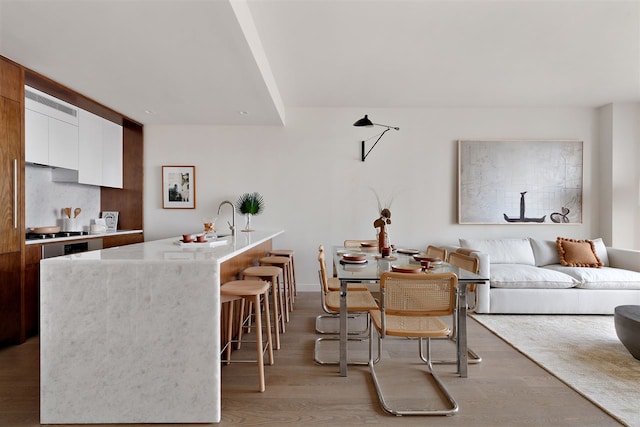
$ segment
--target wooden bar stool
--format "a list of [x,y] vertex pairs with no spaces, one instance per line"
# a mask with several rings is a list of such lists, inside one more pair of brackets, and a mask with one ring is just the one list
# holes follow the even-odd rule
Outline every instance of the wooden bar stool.
[[262,266],[276,266],[282,269],[283,273],[283,281],[282,281],[284,292],[284,303],[285,309],[283,314],[286,318],[287,323],[289,320],[289,312],[293,310],[293,292],[291,278],[291,260],[289,257],[273,256],[267,256],[259,259],[259,264]]
[[270,251],[269,256],[282,256],[289,257],[291,261],[291,272],[293,288],[293,297],[297,296],[297,281],[295,271],[294,250],[286,249],[276,249]]
[[282,269],[275,266],[254,266],[246,268],[242,272],[243,278],[247,280],[263,280],[271,284],[271,289],[273,305],[273,311],[274,345],[274,349],[280,349],[280,332],[285,333],[284,305],[284,301],[281,293],[280,276],[282,273]]
[[[257,360],[259,380],[259,391],[264,393],[265,389],[264,366],[264,351],[268,351],[268,363],[273,366],[273,352],[268,295],[269,285],[267,282],[258,280],[236,280],[225,283],[220,287],[221,301],[228,302],[230,297],[234,298],[239,297],[251,302],[254,310],[256,342]],[[250,362],[250,360],[231,360],[229,348],[226,347],[231,345],[232,340],[228,338],[228,342],[221,352],[224,353],[226,348],[226,362]],[[264,303],[264,314],[266,326],[266,344],[263,344],[262,327],[262,309],[261,298]],[[232,319],[233,309],[233,303],[229,308],[230,314],[229,323]],[[229,333],[229,327],[226,332]]]
[[[231,356],[233,339],[234,315],[234,305],[235,301],[242,300],[242,297],[235,295],[225,295],[221,294],[220,297],[221,306],[228,303],[229,305],[226,314],[226,326],[223,345],[221,352],[222,353],[226,352],[226,357],[225,362],[229,363]],[[239,343],[241,339],[242,319],[239,322],[238,343]],[[242,311],[239,317],[242,318]]]

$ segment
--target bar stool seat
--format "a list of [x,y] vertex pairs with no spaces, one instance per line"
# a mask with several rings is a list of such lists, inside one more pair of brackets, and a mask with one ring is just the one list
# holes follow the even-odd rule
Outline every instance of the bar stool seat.
[[280,349],[280,332],[285,333],[284,302],[281,292],[280,276],[283,270],[279,267],[273,266],[255,266],[246,268],[242,272],[243,279],[256,280],[263,280],[271,283],[271,288],[273,307],[274,349]]
[[[257,360],[259,380],[259,392],[265,392],[264,361],[263,355],[265,350],[268,352],[268,363],[273,366],[273,351],[270,320],[268,293],[269,287],[269,283],[259,280],[234,280],[226,283],[220,286],[221,301],[228,302],[230,297],[241,297],[251,302],[254,308]],[[266,327],[266,344],[263,346],[262,325],[262,318],[261,298],[264,302],[264,312]],[[229,360],[230,353],[227,349],[227,362],[249,362],[246,360]],[[232,343],[228,340],[227,345]]]
[[289,257],[277,256],[267,256],[259,259],[259,264],[262,266],[268,265],[275,266],[282,268],[283,272],[284,303],[286,309],[283,313],[286,317],[286,321],[289,322],[289,312],[293,310],[293,291],[291,275],[291,260]]
[[297,294],[297,281],[295,271],[295,263],[294,259],[295,251],[290,249],[275,249],[270,251],[269,256],[284,256],[290,258],[291,262],[291,271],[293,291],[294,298]]

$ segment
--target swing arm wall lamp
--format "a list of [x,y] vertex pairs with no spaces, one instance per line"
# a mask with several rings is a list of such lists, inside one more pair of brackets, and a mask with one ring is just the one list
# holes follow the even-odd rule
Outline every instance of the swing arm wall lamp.
[[378,138],[368,151],[367,150],[365,154],[365,139],[361,143],[361,159],[363,163],[366,158],[380,140],[385,133],[391,129],[399,131],[399,127],[397,127],[386,125],[374,123],[368,118],[368,115],[365,115],[364,117],[356,121],[352,126],[361,127],[368,127],[379,126],[387,128],[381,133],[369,139],[373,139],[377,136]]

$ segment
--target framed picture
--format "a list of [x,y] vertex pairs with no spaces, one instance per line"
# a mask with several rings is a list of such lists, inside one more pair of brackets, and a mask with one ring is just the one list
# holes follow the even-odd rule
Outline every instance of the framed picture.
[[582,224],[583,158],[583,142],[576,140],[459,140],[458,144],[459,180],[458,203],[458,223],[465,224]]
[[162,196],[163,208],[168,209],[195,209],[195,166],[162,166]]
[[105,211],[101,213],[104,220],[107,233],[108,232],[112,232],[117,231],[118,219],[119,212],[117,211]]

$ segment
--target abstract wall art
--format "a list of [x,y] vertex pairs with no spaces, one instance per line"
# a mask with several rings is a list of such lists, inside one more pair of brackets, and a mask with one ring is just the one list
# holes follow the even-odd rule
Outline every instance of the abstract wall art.
[[578,140],[459,140],[458,144],[459,180],[458,203],[458,223],[463,224],[582,224],[583,159],[583,142]]

